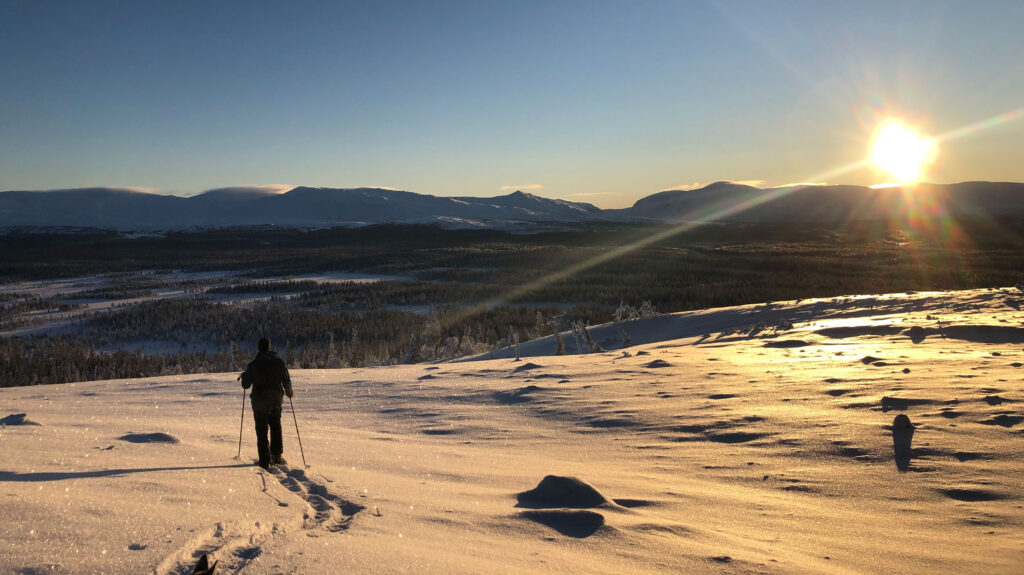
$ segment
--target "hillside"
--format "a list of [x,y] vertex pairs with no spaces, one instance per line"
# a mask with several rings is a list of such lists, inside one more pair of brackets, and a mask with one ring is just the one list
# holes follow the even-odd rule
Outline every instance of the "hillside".
[[799,222],[898,221],[956,216],[994,216],[1024,213],[1024,183],[969,182],[949,185],[920,184],[912,188],[890,187],[877,188],[841,185],[803,185],[763,189],[726,182],[717,182],[699,189],[665,191],[641,199],[629,210],[632,217],[667,221]]
[[[0,572],[188,573],[201,553],[211,553],[225,573],[481,573],[1016,573],[1024,560],[1022,404],[1024,293],[1009,288],[806,300],[673,314],[594,328],[591,335],[607,352],[576,354],[574,336],[563,332],[569,354],[556,357],[553,337],[522,345],[523,361],[506,358],[512,349],[461,363],[295,372],[295,408],[309,469],[303,466],[290,416],[286,412],[285,453],[291,464],[268,473],[252,466],[251,412],[246,413],[241,461],[236,460],[241,392],[233,373],[0,389],[0,474],[7,520],[0,524]],[[907,415],[913,427],[892,424]]]

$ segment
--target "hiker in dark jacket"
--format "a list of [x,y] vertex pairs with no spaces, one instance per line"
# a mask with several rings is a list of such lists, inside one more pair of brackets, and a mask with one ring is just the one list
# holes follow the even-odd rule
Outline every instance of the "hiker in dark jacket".
[[[253,388],[250,397],[254,415],[260,467],[266,469],[272,464],[277,465],[287,463],[282,455],[283,451],[281,420],[283,396],[293,397],[290,376],[284,361],[272,350],[269,339],[263,338],[258,341],[259,351],[255,359],[249,363],[241,378],[243,389]],[[270,434],[269,443],[267,437],[268,427]]]

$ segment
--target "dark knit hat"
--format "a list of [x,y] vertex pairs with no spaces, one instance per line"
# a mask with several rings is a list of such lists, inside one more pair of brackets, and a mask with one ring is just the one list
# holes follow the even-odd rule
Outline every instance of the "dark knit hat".
[[258,343],[258,347],[259,351],[269,351],[271,348],[271,343],[269,339],[264,337],[260,339]]

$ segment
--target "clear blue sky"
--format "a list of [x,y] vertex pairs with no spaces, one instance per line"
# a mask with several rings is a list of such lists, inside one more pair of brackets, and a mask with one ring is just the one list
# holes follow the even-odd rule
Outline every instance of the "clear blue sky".
[[[165,0],[140,2],[0,0],[0,190],[133,185],[181,195],[231,185],[385,186],[438,195],[498,195],[520,186],[537,194],[621,207],[658,190],[722,179],[759,181],[772,186],[815,178],[833,183],[872,184],[881,177],[871,169],[832,172],[865,156],[871,132],[881,117],[896,116],[935,136],[1024,108],[1024,1],[967,2],[669,1],[259,2]],[[1018,115],[945,141],[927,179],[941,183],[979,179],[1024,181],[1024,120]]]

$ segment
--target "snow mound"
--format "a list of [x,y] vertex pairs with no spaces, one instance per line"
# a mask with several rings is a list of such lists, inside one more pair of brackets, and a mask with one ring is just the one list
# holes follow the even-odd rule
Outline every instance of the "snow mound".
[[26,418],[27,414],[22,413],[20,414],[12,414],[0,419],[0,425],[5,426],[42,425]]
[[181,442],[176,437],[162,432],[156,432],[152,433],[129,433],[118,438],[120,440],[132,443],[161,443],[176,444]]
[[803,340],[792,339],[790,340],[782,340],[765,342],[764,347],[769,348],[775,348],[784,349],[805,347],[811,344]]
[[517,494],[518,507],[537,508],[574,508],[579,509],[596,507],[608,503],[608,499],[590,485],[577,478],[548,475],[543,478],[536,488]]
[[497,402],[504,404],[513,404],[530,402],[535,400],[533,393],[545,390],[535,385],[529,385],[518,389],[505,391],[495,391],[492,395]]
[[526,363],[513,369],[513,373],[519,373],[525,371],[541,368],[544,367],[534,363]]

